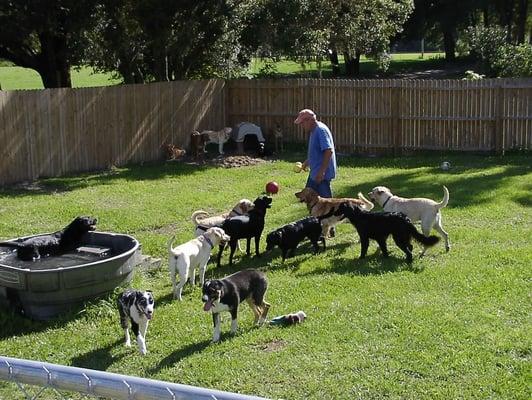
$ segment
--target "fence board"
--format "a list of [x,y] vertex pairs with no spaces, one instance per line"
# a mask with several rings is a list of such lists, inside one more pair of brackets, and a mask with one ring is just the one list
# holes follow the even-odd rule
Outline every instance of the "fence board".
[[257,123],[268,138],[278,123],[288,141],[305,144],[308,136],[292,122],[301,108],[311,108],[331,127],[338,151],[369,153],[388,151],[398,155],[404,150],[449,150],[502,152],[514,149],[532,150],[532,79],[488,79],[476,81],[446,80],[337,80],[315,79],[272,79],[268,80],[214,80],[165,82],[150,84],[78,89],[49,89],[38,91],[0,91],[0,184],[105,168],[160,159],[162,143],[172,143],[186,148],[192,130],[217,129],[244,121]]

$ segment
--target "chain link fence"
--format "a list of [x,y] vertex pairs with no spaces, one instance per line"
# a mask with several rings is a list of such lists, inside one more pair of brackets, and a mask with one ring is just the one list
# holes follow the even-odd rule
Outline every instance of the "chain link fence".
[[[99,371],[0,356],[0,392],[20,393],[20,399],[29,400],[50,400],[54,399],[75,400],[82,399],[155,400],[167,399],[176,400],[260,400],[260,397],[250,396],[148,379]],[[13,398],[0,395],[2,399]]]

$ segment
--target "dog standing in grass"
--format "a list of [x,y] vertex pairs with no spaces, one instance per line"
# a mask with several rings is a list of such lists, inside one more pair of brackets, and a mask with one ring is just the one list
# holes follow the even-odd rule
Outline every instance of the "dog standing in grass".
[[[220,227],[210,227],[205,233],[194,239],[173,248],[173,244],[175,236],[170,239],[168,243],[170,277],[172,282],[174,299],[182,300],[182,289],[189,278],[193,287],[195,283],[195,269],[199,268],[200,283],[203,287],[205,273],[212,249],[219,245],[224,244],[231,239]],[[177,283],[177,275],[179,275],[179,283]]]
[[129,289],[119,295],[117,302],[120,318],[120,322],[121,326],[124,330],[126,340],[125,345],[130,348],[131,344],[129,330],[130,323],[133,332],[136,338],[139,350],[141,355],[147,355],[147,350],[145,340],[148,324],[153,316],[155,302],[151,291],[141,291]]
[[[442,220],[441,209],[447,206],[449,199],[449,190],[443,185],[444,197],[440,203],[427,198],[404,198],[393,195],[388,187],[382,186],[377,186],[367,195],[382,207],[384,211],[391,212],[400,212],[406,215],[413,222],[421,221],[422,232],[425,236],[429,235],[433,227],[442,235],[445,241],[446,252],[450,250],[450,242],[448,233],[442,228]],[[425,245],[422,256],[428,248]]]
[[231,333],[236,333],[238,326],[237,320],[239,305],[246,300],[254,315],[255,324],[260,325],[265,322],[270,306],[265,300],[265,295],[268,285],[266,277],[264,273],[258,270],[252,269],[246,269],[235,273],[222,279],[209,280],[203,285],[202,294],[202,300],[204,304],[203,310],[212,313],[213,323],[214,327],[213,342],[219,342],[221,333],[221,322],[220,313],[227,311],[231,313]]
[[334,214],[341,218],[347,218],[356,229],[360,237],[361,248],[360,259],[366,256],[370,239],[376,240],[385,258],[389,255],[386,242],[390,234],[397,246],[406,254],[407,262],[411,263],[413,259],[412,253],[413,247],[411,243],[412,238],[427,247],[433,246],[439,241],[439,237],[435,236],[426,236],[418,232],[416,228],[408,218],[404,214],[395,212],[369,212],[361,209],[349,203],[345,202],[340,205]]

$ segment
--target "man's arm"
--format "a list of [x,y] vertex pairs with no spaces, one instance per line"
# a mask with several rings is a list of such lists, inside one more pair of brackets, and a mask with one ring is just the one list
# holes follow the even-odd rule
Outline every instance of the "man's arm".
[[316,176],[315,181],[319,184],[324,179],[325,173],[329,164],[329,162],[332,156],[332,149],[329,148],[323,151],[323,157],[321,165]]

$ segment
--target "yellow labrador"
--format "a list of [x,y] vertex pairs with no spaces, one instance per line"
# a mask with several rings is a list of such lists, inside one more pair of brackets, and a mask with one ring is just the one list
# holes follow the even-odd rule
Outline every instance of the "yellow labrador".
[[[449,199],[449,192],[447,188],[443,186],[444,195],[443,200],[439,202],[426,198],[405,198],[393,195],[388,187],[382,186],[377,186],[368,193],[368,196],[382,207],[384,211],[391,212],[400,212],[404,214],[414,222],[421,221],[422,232],[427,237],[433,227],[444,237],[445,243],[446,251],[450,251],[450,241],[447,233],[442,226],[442,222],[441,209],[447,206]],[[428,247],[425,247],[421,255],[423,255]]]

